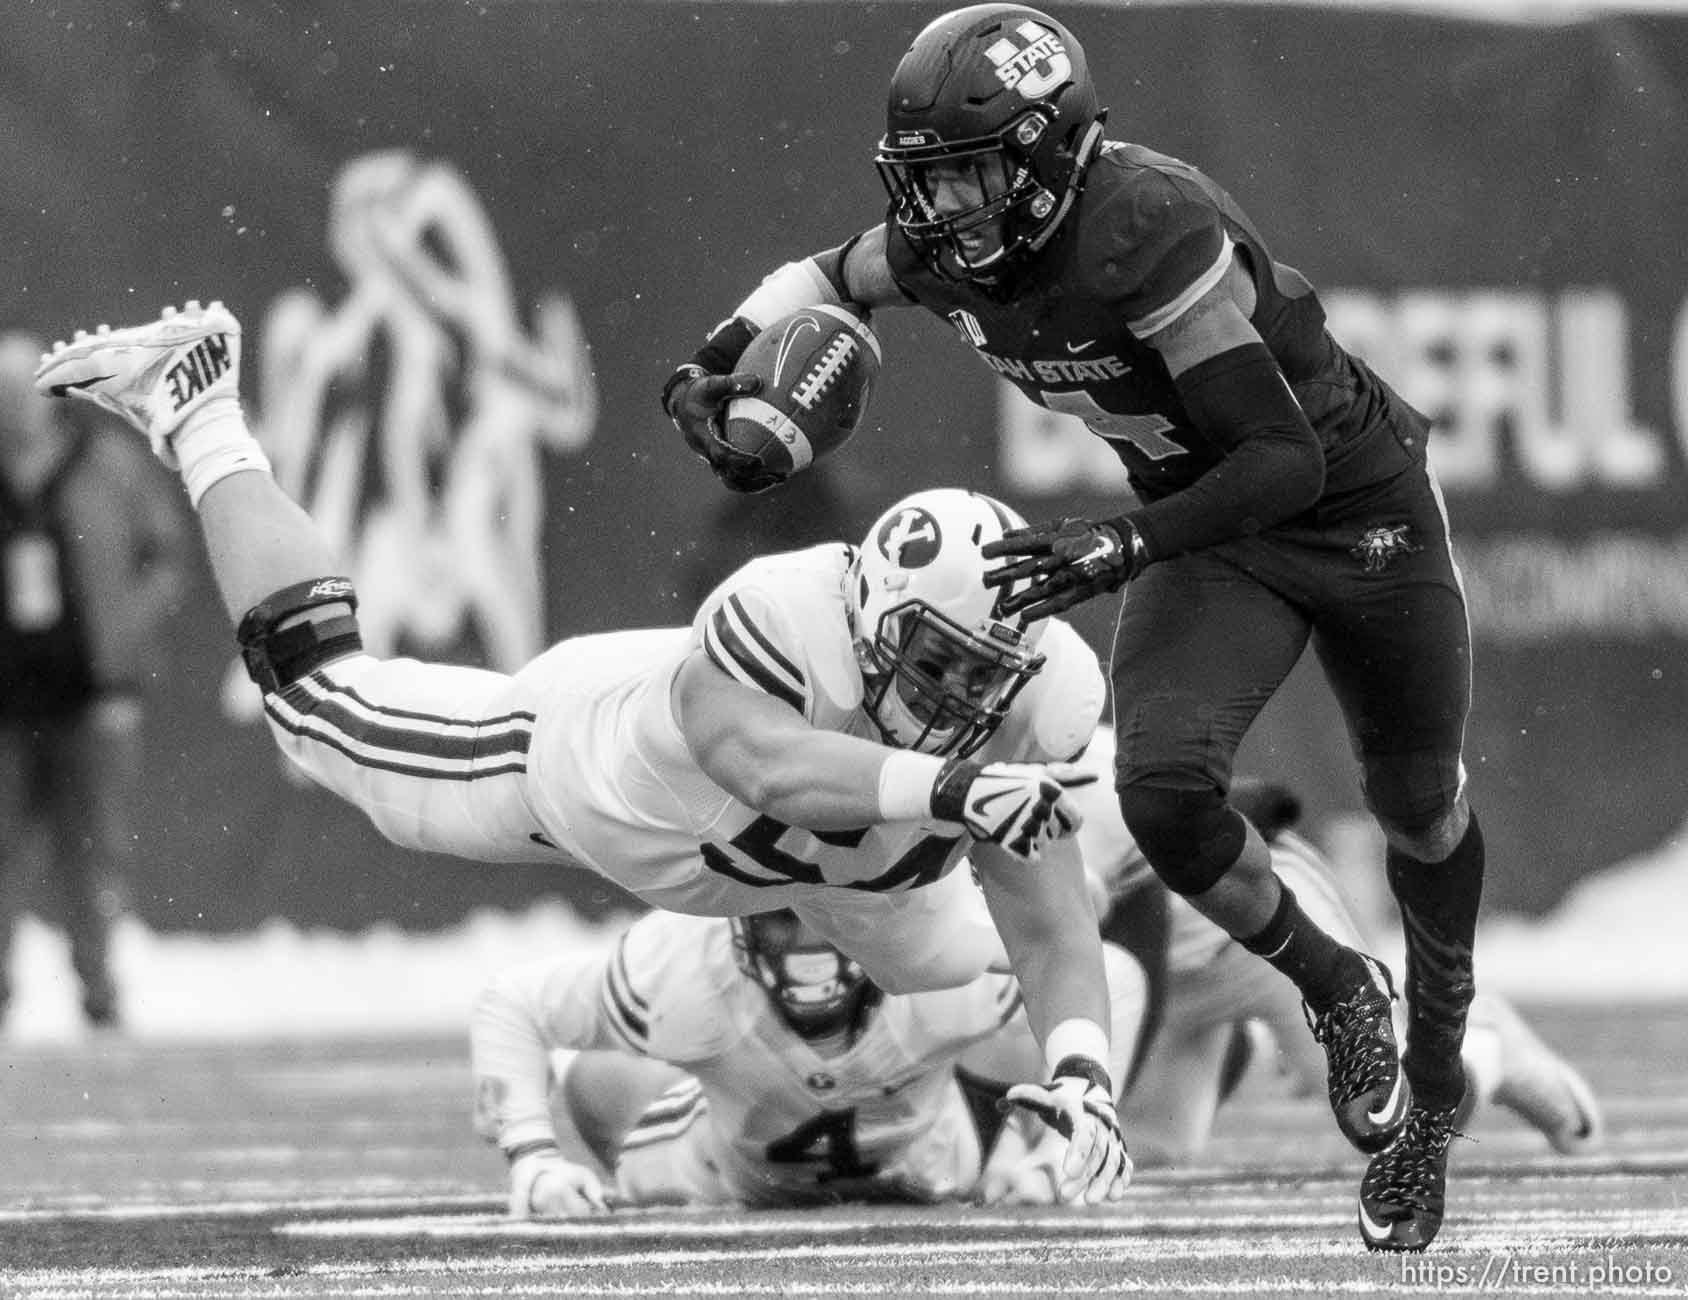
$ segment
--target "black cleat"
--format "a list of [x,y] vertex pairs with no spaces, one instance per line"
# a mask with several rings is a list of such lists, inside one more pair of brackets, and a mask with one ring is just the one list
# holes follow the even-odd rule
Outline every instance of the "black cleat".
[[1455,1133],[1456,1104],[1441,1106],[1414,1105],[1395,1142],[1371,1159],[1362,1181],[1358,1201],[1358,1225],[1362,1239],[1370,1252],[1422,1252],[1434,1239],[1443,1221],[1448,1146]]
[[1381,1151],[1395,1138],[1408,1114],[1412,1094],[1402,1069],[1391,1010],[1395,994],[1389,969],[1370,957],[1359,953],[1366,979],[1346,997],[1320,1014],[1305,1008],[1310,1029],[1327,1054],[1327,1085],[1331,1107],[1343,1136],[1358,1150],[1369,1155]]

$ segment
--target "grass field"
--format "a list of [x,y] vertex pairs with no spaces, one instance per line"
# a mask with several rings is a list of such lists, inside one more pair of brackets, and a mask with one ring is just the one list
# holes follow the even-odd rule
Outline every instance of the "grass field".
[[853,1295],[1354,1295],[1436,1291],[1515,1295],[1688,1295],[1688,1007],[1531,1008],[1544,1034],[1583,1067],[1603,1099],[1613,1134],[1601,1154],[1564,1159],[1509,1114],[1484,1114],[1456,1149],[1448,1224],[1434,1249],[1419,1257],[1368,1256],[1357,1244],[1353,1197],[1363,1162],[1336,1138],[1327,1112],[1253,1077],[1226,1112],[1206,1163],[1199,1169],[1140,1175],[1124,1208],[1111,1211],[849,1208],[804,1213],[704,1214],[641,1212],[576,1223],[520,1224],[502,1218],[500,1162],[469,1133],[466,1046],[454,1038],[171,1045],[109,1041],[0,1049],[0,1297],[37,1297]]

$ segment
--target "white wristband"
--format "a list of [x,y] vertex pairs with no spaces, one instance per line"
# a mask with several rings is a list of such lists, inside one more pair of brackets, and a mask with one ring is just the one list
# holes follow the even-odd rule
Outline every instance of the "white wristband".
[[1094,1021],[1086,1018],[1074,1017],[1061,1022],[1054,1027],[1045,1039],[1044,1054],[1047,1072],[1052,1076],[1058,1064],[1067,1057],[1075,1055],[1085,1056],[1106,1068],[1109,1062],[1110,1048],[1108,1033]]
[[944,766],[944,760],[936,756],[903,750],[893,750],[885,760],[879,772],[877,791],[880,821],[886,822],[923,821],[930,819],[932,790]]

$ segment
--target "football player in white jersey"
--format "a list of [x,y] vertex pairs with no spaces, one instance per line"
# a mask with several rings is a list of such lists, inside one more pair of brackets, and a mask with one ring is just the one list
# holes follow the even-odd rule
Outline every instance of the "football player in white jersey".
[[[1109,997],[1068,787],[1091,778],[1063,761],[1083,750],[1101,709],[1104,682],[1093,653],[1064,623],[999,619],[981,548],[1021,521],[997,501],[960,490],[917,493],[885,512],[860,547],[838,543],[753,561],[720,585],[690,626],[566,639],[514,674],[365,654],[358,632],[355,594],[310,517],[280,489],[238,403],[240,325],[221,303],[192,303],[144,326],[79,334],[44,357],[35,378],[42,392],[87,400],[128,420],[181,475],[277,745],[301,771],[361,809],[396,844],[478,860],[584,864],[656,907],[703,915],[744,915],[789,906],[889,992],[958,987],[1006,959],[1018,978],[1049,1082],[1018,1085],[1009,1095],[1069,1134],[1062,1195],[1120,1199],[1130,1172],[1107,1073]],[[988,908],[954,866],[969,856]]]
[[[502,972],[483,989],[470,1021],[478,1132],[501,1148],[510,1164],[510,1212],[517,1217],[569,1217],[621,1206],[666,1204],[792,1207],[851,1200],[931,1201],[961,1198],[1050,1202],[1061,1145],[1043,1125],[1018,1111],[988,1185],[980,1181],[987,1152],[955,1071],[963,1064],[976,1080],[1012,1081],[1038,1065],[1015,979],[991,973],[957,989],[887,996],[848,958],[785,910],[730,921],[652,911],[635,921],[610,952],[543,959]],[[1140,965],[1110,944],[1105,948],[1113,1013],[1111,1074],[1125,1078],[1146,991]],[[558,1104],[610,1173],[608,1192],[594,1167],[564,1158],[552,1116]]]
[[[1162,889],[1167,901],[1164,992],[1154,1017],[1159,1021],[1139,1058],[1123,1109],[1138,1165],[1186,1164],[1206,1149],[1218,1108],[1238,1073],[1239,1055],[1261,1041],[1247,1029],[1262,1025],[1297,1093],[1323,1096],[1327,1058],[1310,1031],[1297,991],[1285,982],[1263,978],[1263,964],[1179,897]],[[1588,1150],[1601,1140],[1602,1113],[1590,1086],[1573,1066],[1546,1044],[1504,997],[1481,990],[1474,999],[1461,1056],[1468,1084],[1458,1120],[1463,1128],[1483,1104],[1500,1104],[1529,1122],[1562,1154]],[[1288,828],[1299,814],[1299,802],[1285,792],[1253,815],[1270,845],[1273,868],[1316,921],[1340,941],[1373,950],[1343,897],[1332,869],[1312,844]],[[1086,790],[1075,794],[1085,818],[1078,837],[1107,908],[1143,909],[1145,890],[1162,890],[1120,817],[1104,781],[1099,799]],[[1112,769],[1115,749],[1112,727],[1101,726],[1081,762],[1104,776]]]

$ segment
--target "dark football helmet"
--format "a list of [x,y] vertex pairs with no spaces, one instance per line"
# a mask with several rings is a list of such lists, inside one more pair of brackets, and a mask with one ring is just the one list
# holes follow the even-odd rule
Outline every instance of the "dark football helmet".
[[[1082,49],[1065,26],[1035,9],[1015,4],[980,4],[939,17],[919,33],[897,67],[890,86],[886,131],[875,159],[892,201],[893,219],[930,266],[948,278],[993,278],[1011,258],[1042,248],[1076,198],[1084,169],[1099,146],[1104,118]],[[946,184],[971,196],[964,208],[939,193]],[[981,241],[980,232],[992,230],[999,238]]]
[[807,931],[799,917],[789,908],[730,920],[736,962],[741,970],[760,985],[786,1023],[802,1037],[813,1039],[843,1032],[858,1033],[867,1012],[880,1001],[881,994],[857,962]]

